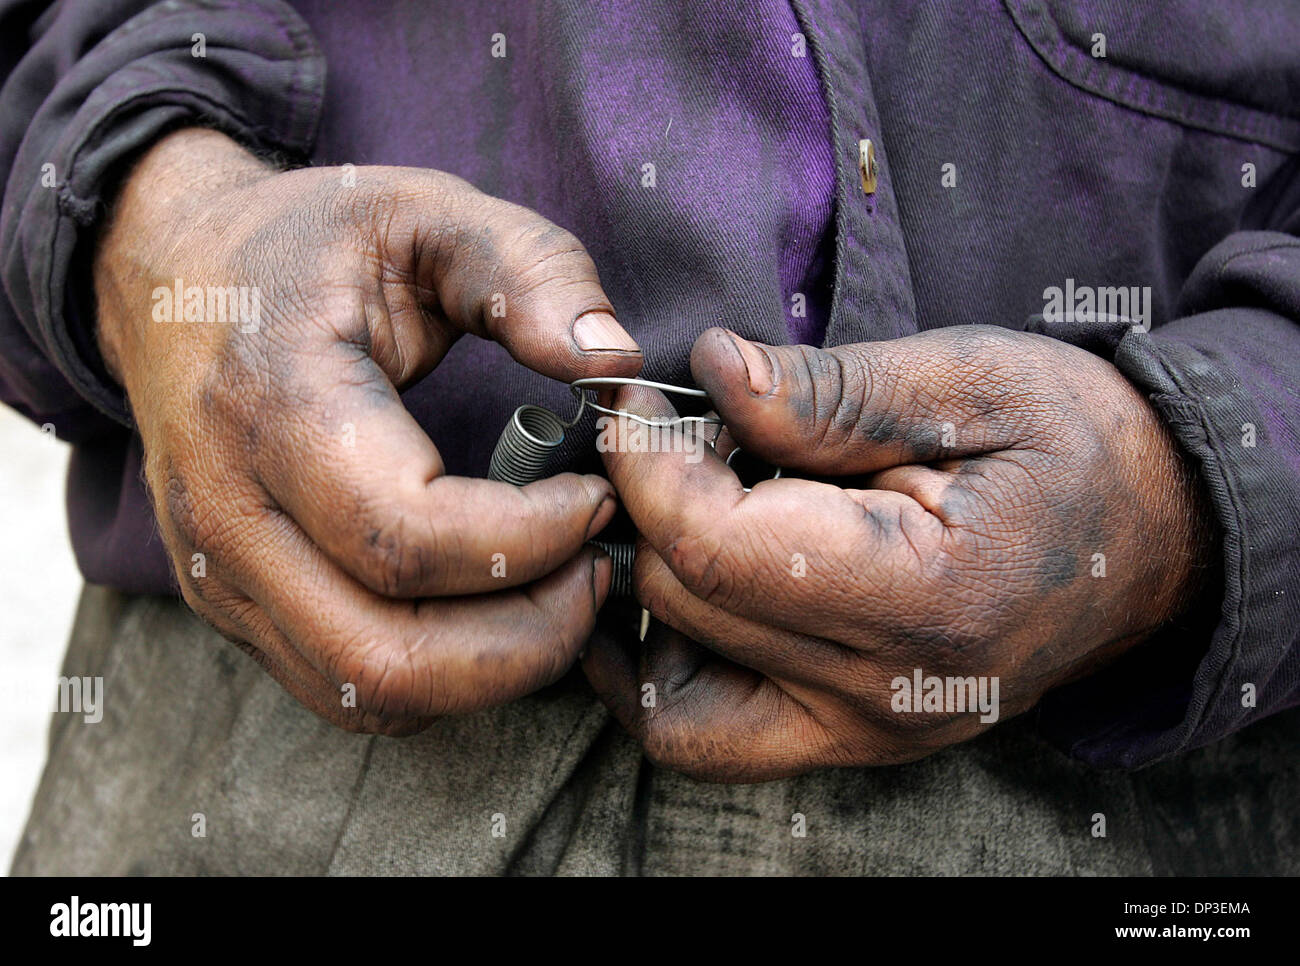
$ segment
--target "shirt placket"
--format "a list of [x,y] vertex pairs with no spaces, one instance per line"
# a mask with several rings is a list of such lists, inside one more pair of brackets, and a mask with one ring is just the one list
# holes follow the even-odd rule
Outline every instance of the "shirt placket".
[[909,264],[897,200],[892,187],[887,150],[873,94],[861,29],[854,11],[842,0],[791,0],[815,58],[831,118],[836,170],[836,191],[834,291],[823,346],[896,338],[918,331]]

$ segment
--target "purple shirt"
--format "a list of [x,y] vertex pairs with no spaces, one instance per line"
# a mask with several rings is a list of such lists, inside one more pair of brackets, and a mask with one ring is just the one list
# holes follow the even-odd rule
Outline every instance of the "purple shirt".
[[[1207,481],[1224,547],[1221,599],[1203,627],[1171,629],[1103,673],[1048,697],[1037,713],[1044,732],[1095,764],[1134,767],[1210,741],[1300,700],[1300,253],[1300,13],[1278,0],[1172,0],[1152,17],[1138,5],[1037,0],[845,0],[445,4],[259,0],[69,0],[42,13],[30,3],[0,0],[0,168],[6,177],[0,232],[5,299],[0,300],[0,397],[76,444],[68,502],[74,545],[87,579],[133,591],[168,591],[171,578],[140,478],[140,447],[122,399],[97,358],[86,256],[121,164],[177,123],[216,125],[253,146],[320,163],[403,164],[445,169],[570,228],[590,249],[620,319],[646,350],[646,377],[685,383],[690,344],[707,326],[725,325],[752,339],[842,344],[973,322],[1032,328],[1108,357],[1149,396]],[[438,370],[403,396],[456,473],[483,475],[499,428],[521,402],[567,406],[565,388],[520,368],[491,343],[462,339]],[[1151,333],[1133,332],[1127,321],[1042,318],[1046,289],[1076,283],[1149,287]],[[879,166],[877,191],[864,194],[857,162],[860,140],[872,139]],[[574,466],[595,466],[581,438],[570,451]],[[191,57],[190,35],[205,33],[208,57]],[[493,57],[494,34],[505,36],[505,57]],[[1255,427],[1256,446],[1242,445],[1243,426]],[[1242,705],[1243,685],[1257,690],[1256,704]]]

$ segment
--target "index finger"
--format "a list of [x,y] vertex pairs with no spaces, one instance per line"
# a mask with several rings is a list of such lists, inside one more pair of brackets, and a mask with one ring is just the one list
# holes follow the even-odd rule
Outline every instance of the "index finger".
[[[682,584],[699,598],[734,614],[815,636],[834,636],[838,631],[860,638],[866,622],[888,627],[896,620],[899,600],[922,598],[939,562],[945,526],[910,497],[890,491],[848,490],[813,481],[786,478],[760,482],[747,494],[738,478],[708,447],[695,460],[687,443],[661,439],[657,446],[604,447],[605,466],[632,520]],[[675,411],[660,393],[641,387],[626,387],[617,395],[614,408],[655,420],[670,419]],[[632,440],[630,427],[613,438]]]
[[[441,334],[433,340],[423,366],[435,365],[457,333],[466,332],[498,342],[519,362],[542,374],[567,382],[587,376],[631,376],[640,370],[643,358],[639,345],[617,320],[613,307],[601,285],[595,264],[578,237],[530,209],[484,194],[462,180],[440,172],[403,168],[395,193],[396,213],[386,210],[376,230],[384,234],[381,249],[398,281],[409,284],[409,292],[395,291],[395,314],[403,324],[432,321]],[[411,313],[407,295],[413,296],[423,311]]]
[[570,559],[612,518],[617,502],[609,483],[595,475],[560,474],[520,488],[499,482],[446,475],[440,455],[377,365],[362,351],[338,343],[324,362],[298,377],[292,392],[298,403],[281,405],[277,418],[262,421],[255,463],[260,481],[270,495],[335,563],[375,592],[388,597],[427,597],[500,590],[542,577]]

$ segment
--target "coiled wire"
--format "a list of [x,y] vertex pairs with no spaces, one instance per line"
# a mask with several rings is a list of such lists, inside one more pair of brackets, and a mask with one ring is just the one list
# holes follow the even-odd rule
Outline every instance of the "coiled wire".
[[612,559],[613,566],[610,591],[611,597],[633,597],[633,570],[637,546],[633,543],[618,543],[592,539],[589,543],[602,548]]
[[590,377],[571,382],[570,388],[578,402],[577,412],[567,422],[550,410],[536,405],[523,405],[516,410],[503,431],[491,458],[488,479],[524,486],[543,477],[549,460],[564,440],[566,431],[578,423],[587,409],[661,428],[687,424],[721,425],[721,420],[714,416],[680,416],[669,419],[654,420],[629,412],[610,409],[589,398],[587,393],[601,387],[619,385],[640,385],[683,396],[707,399],[707,394],[702,390],[628,377]]
[[524,486],[543,477],[550,458],[563,441],[568,424],[564,423],[556,414],[546,408],[534,405],[523,405],[515,411],[500,437],[491,457],[487,478],[520,486]]
[[[713,416],[680,416],[668,419],[650,419],[630,412],[610,409],[589,398],[588,393],[602,387],[621,385],[641,385],[667,393],[708,400],[707,394],[702,390],[629,377],[591,377],[574,381],[569,387],[578,401],[578,409],[570,420],[566,421],[550,410],[536,405],[523,405],[515,411],[500,437],[491,457],[488,474],[488,479],[523,486],[545,477],[548,463],[564,441],[566,431],[577,424],[588,408],[603,414],[624,418],[649,426],[663,428],[689,424],[722,425],[720,418]],[[613,558],[611,596],[632,597],[632,572],[635,559],[635,544],[590,540]],[[727,459],[728,466],[739,450],[734,450]]]

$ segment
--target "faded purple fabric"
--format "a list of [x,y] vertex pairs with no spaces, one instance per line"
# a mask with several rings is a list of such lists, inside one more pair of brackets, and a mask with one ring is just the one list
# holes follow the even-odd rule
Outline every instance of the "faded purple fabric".
[[[322,163],[394,163],[443,168],[571,228],[590,249],[621,320],[646,349],[648,378],[686,381],[689,346],[707,326],[723,324],[753,339],[842,344],[979,321],[1041,331],[1111,358],[1150,398],[1206,478],[1223,538],[1223,586],[1199,625],[1175,627],[1102,674],[1048,697],[1037,713],[1043,733],[1095,765],[1135,767],[1210,741],[1300,700],[1300,239],[1300,13],[1289,0],[1180,0],[1148,5],[1122,0],[855,0],[459,4],[257,0],[71,0],[43,13],[40,4],[0,0],[0,167],[4,172],[0,397],[77,444],[68,497],[74,542],[87,579],[139,591],[165,591],[170,577],[139,477],[140,453],[121,399],[95,355],[85,254],[120,165],[174,123],[211,123],[255,146]],[[513,364],[496,345],[464,339],[438,370],[403,397],[457,473],[483,474],[499,427],[522,401],[566,407],[566,390]],[[1071,279],[1084,286],[1150,286],[1152,330],[1042,318],[1045,290]],[[873,139],[880,167],[877,193],[863,195],[856,166],[859,139]],[[576,436],[568,453],[572,467],[595,467],[588,441]],[[208,59],[187,55],[194,31],[208,35]],[[55,164],[57,189],[39,187],[42,164]],[[807,295],[807,317],[791,315],[793,294]],[[496,33],[506,36],[507,57],[490,55]],[[1242,445],[1244,425],[1256,427],[1256,446]],[[644,165],[654,164],[655,187],[643,187]]]

